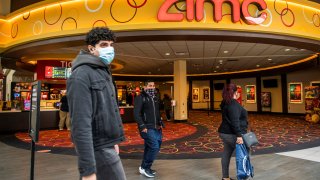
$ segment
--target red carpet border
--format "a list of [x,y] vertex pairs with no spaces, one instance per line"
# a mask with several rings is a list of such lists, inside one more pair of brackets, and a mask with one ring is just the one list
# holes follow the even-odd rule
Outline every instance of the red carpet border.
[[[164,138],[159,158],[169,159],[184,158],[204,158],[219,157],[223,149],[222,143],[217,132],[217,130],[221,122],[221,114],[217,112],[211,112],[209,117],[207,112],[199,111],[193,111],[189,113],[189,119],[188,123],[180,123],[166,122],[166,127],[163,131]],[[258,154],[280,152],[291,150],[295,150],[312,147],[320,145],[320,124],[312,124],[303,120],[303,117],[296,116],[249,114],[249,119],[252,128],[261,143],[253,149],[253,153]],[[37,150],[43,150],[50,149],[52,153],[71,154],[75,154],[69,131],[46,130],[40,132],[40,140],[37,144]],[[141,158],[143,151],[143,141],[140,137],[135,123],[124,124],[126,141],[120,144],[120,154],[122,158]],[[14,146],[24,148],[29,148],[30,139],[27,133],[16,133],[14,137],[1,137],[1,141]]]

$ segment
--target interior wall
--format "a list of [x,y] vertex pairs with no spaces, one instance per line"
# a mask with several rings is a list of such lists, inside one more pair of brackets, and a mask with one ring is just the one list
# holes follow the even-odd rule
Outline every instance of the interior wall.
[[245,86],[248,85],[255,85],[256,87],[256,78],[244,78],[242,79],[231,79],[231,83],[241,86],[242,90],[242,104],[244,108],[248,111],[257,111],[257,101],[254,103],[247,103],[246,100],[246,95]]
[[192,102],[192,108],[195,109],[208,109],[208,104],[210,107],[210,104],[206,101],[204,101],[203,96],[203,89],[206,88],[210,88],[210,81],[208,80],[204,81],[192,81],[192,88],[199,88],[199,102]]
[[[287,74],[287,78],[288,96],[288,101],[287,99],[288,105],[288,113],[305,113],[305,108],[304,93],[304,89],[306,86],[310,86],[310,83],[313,81],[320,81],[320,66],[312,68],[303,70],[290,73]],[[303,91],[302,95],[303,99],[302,103],[297,104],[295,103],[289,103],[289,83],[293,83],[291,82],[302,82],[303,86]]]
[[[281,76],[269,76],[267,77],[261,77],[261,92],[271,92],[271,112],[282,112],[282,90],[281,92],[282,87],[281,80]],[[264,88],[263,84],[263,80],[267,80],[265,79],[277,79],[278,87],[272,88]],[[270,111],[270,108],[263,108],[262,106],[262,111]]]

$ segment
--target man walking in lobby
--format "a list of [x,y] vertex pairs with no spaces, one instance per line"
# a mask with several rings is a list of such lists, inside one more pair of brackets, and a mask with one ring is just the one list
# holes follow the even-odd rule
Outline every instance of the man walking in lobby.
[[122,122],[119,112],[117,99],[117,90],[110,71],[110,65],[114,57],[114,49],[113,44],[115,40],[115,36],[113,32],[107,28],[99,27],[93,29],[87,33],[86,40],[88,51],[81,50],[77,57],[72,63],[72,74],[68,80],[67,84],[67,88],[71,121],[71,135],[78,157],[78,166],[80,174],[80,179],[85,180],[126,180],[122,163],[119,156],[119,148],[117,144],[125,140]]
[[152,170],[151,167],[160,149],[162,141],[162,131],[163,123],[160,116],[160,109],[159,100],[155,94],[155,83],[152,81],[148,81],[145,85],[144,90],[140,95],[135,98],[134,105],[134,118],[138,124],[138,128],[141,136],[144,140],[144,153],[142,162],[139,168],[139,172],[147,177],[155,177],[156,171]]

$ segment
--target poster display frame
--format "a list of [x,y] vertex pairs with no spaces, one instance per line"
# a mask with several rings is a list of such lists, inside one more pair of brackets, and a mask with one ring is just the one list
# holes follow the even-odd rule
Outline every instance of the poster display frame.
[[193,88],[192,91],[192,102],[199,102],[199,88]]
[[[251,104],[256,103],[256,98],[257,100],[256,95],[256,85],[247,85],[245,86],[246,94],[246,103]],[[248,88],[252,89],[253,88],[254,88],[253,97],[252,95],[253,99],[250,98],[249,100],[248,96]]]
[[[303,102],[303,92],[304,88],[303,87],[303,83],[301,82],[292,82],[288,84],[288,93],[289,103],[294,104],[302,104]],[[297,91],[292,90],[291,86],[293,86],[294,85],[299,85],[300,87],[300,92],[299,90]],[[292,92],[293,93],[299,94],[297,95],[301,97],[298,99],[293,99],[291,96]]]

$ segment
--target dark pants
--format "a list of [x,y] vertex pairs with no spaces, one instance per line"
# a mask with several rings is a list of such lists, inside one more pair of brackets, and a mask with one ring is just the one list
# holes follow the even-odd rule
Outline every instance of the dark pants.
[[119,156],[115,150],[114,148],[105,148],[98,151],[95,151],[95,155],[97,174],[96,172],[97,180],[126,180],[126,178],[122,163]]
[[160,129],[148,129],[147,132],[148,133],[140,132],[141,137],[144,139],[144,153],[142,162],[141,167],[144,169],[150,169],[152,165],[152,164],[156,158],[156,156],[160,150],[161,145],[162,141],[162,130]]
[[170,120],[171,118],[171,109],[165,109],[165,113],[166,113],[167,120]]
[[222,169],[223,178],[228,178],[229,176],[229,166],[231,157],[234,151],[236,146],[236,142],[237,138],[236,135],[232,134],[226,134],[220,133],[220,137],[222,140],[224,145],[224,149],[222,155],[221,161]]

